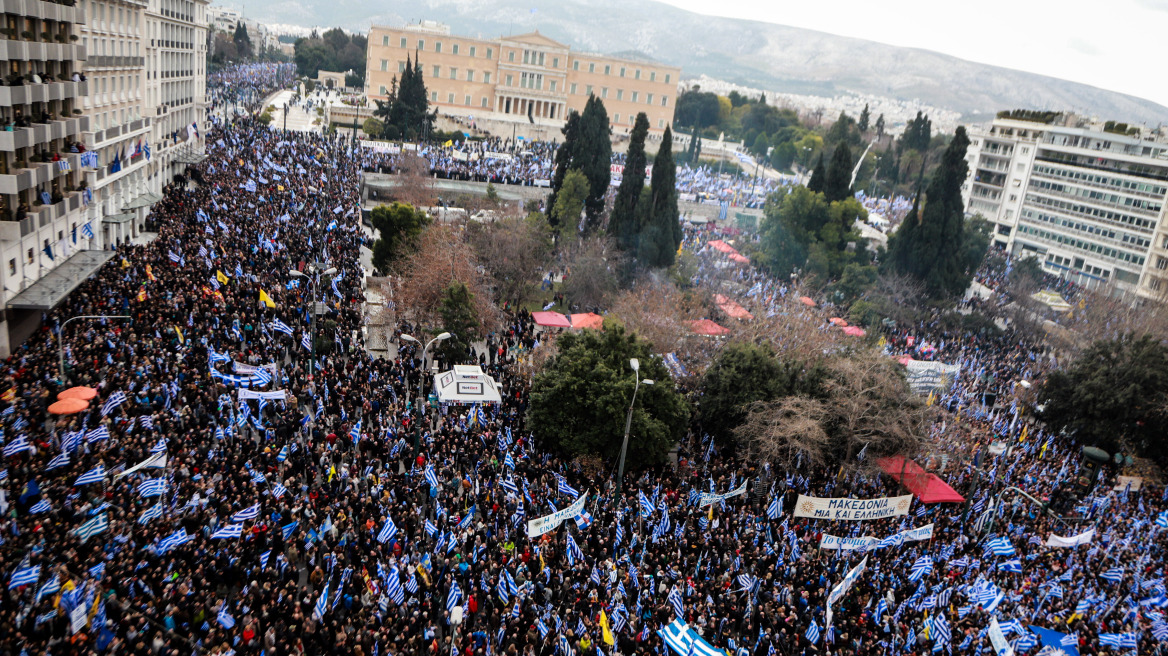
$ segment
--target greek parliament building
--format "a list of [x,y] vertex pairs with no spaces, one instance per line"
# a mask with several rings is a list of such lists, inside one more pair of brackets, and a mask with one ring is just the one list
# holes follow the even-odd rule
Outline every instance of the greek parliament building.
[[491,40],[451,35],[447,25],[427,21],[401,28],[374,26],[370,28],[366,76],[366,94],[370,99],[385,100],[392,91],[394,78],[403,72],[408,57],[419,59],[431,104],[444,114],[527,122],[528,116],[538,122],[562,122],[570,110],[582,111],[591,93],[603,100],[615,133],[629,130],[638,112],[647,113],[651,131],[659,133],[672,122],[681,69],[649,61],[571,52],[568,47],[536,32]]
[[1165,207],[1168,202],[1168,143],[1162,132],[1088,120],[1071,114],[1033,113],[1026,120],[1016,117],[996,118],[988,128],[970,130],[969,175],[962,189],[968,212],[984,215],[994,226],[993,245],[1012,254],[1036,257],[1045,271],[1087,286],[1113,285],[1146,298],[1168,298],[1168,224]]

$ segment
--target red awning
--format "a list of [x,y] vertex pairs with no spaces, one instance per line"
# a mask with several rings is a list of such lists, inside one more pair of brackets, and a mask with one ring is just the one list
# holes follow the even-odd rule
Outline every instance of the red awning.
[[735,301],[721,294],[715,294],[715,303],[724,313],[733,318],[740,319],[753,319],[753,315]]
[[548,311],[532,312],[532,317],[537,325],[548,327],[560,327],[567,328],[571,327],[571,323],[567,317],[561,313]]
[[580,314],[573,314],[568,316],[572,328],[580,329],[585,328],[600,330],[603,328],[603,316],[593,313],[582,313]]
[[728,334],[730,330],[708,319],[703,319],[689,322],[692,332],[699,335],[712,336],[719,336]]
[[929,504],[946,502],[953,503],[960,503],[965,501],[964,497],[958,493],[950,486],[937,476],[931,473],[927,472],[912,460],[906,460],[900,455],[878,460],[878,464],[884,472],[903,484],[925,504]]

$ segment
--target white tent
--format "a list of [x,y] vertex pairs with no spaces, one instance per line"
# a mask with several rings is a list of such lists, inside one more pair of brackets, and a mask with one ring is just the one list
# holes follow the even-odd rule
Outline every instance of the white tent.
[[438,375],[435,382],[435,388],[439,403],[445,404],[464,405],[487,403],[501,403],[501,394],[497,382],[484,373],[479,366],[455,365],[451,371],[444,372]]

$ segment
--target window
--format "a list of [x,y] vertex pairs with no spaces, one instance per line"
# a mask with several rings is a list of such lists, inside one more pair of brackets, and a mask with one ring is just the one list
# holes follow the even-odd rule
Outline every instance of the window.
[[527,50],[523,51],[522,63],[526,65],[532,63],[532,53]]
[[491,73],[489,72],[484,72],[483,75],[483,82],[487,84],[490,84],[491,80]]
[[580,70],[580,63],[578,60],[573,62],[573,70],[578,71]]
[[382,45],[384,46],[388,46],[389,44],[389,39],[388,35],[384,35],[383,38]]
[[469,56],[473,58],[477,56],[477,47],[472,45],[469,49]]
[[619,113],[615,114],[614,113],[614,118],[613,123],[616,124],[620,123],[620,114]]
[[604,70],[604,75],[609,76],[607,75],[611,75],[611,65],[605,65]]
[[636,68],[635,72],[635,76],[634,74],[635,79],[640,80],[641,78],[641,70]]
[[618,89],[616,93],[617,100],[619,101],[623,100],[623,89]]
[[650,72],[650,80],[651,82],[655,82],[656,80],[656,72]]
[[419,39],[417,42],[417,50],[422,51],[424,51],[425,47],[425,43],[424,39]]
[[505,79],[506,79],[506,86],[508,87],[512,87],[513,85],[513,76],[509,74],[508,74]]
[[[586,85],[586,95],[591,96],[593,95],[593,86],[591,85]],[[1168,248],[1168,238],[1166,238],[1166,248]]]
[[388,95],[387,90],[387,88],[383,85],[379,87],[379,95],[386,96]]
[[457,68],[453,67],[449,67],[449,78],[453,80],[457,80]]
[[486,108],[488,108],[488,98],[486,97],[482,97],[481,100],[481,107]]
[[469,83],[474,81],[474,71],[468,69],[466,79]]
[[646,104],[651,105],[652,105],[653,101],[653,94],[649,93],[651,94],[647,94],[646,99]]
[[663,129],[664,127],[664,121],[663,119],[659,119],[658,122],[658,127],[659,129]]
[[515,52],[513,51],[509,51],[508,54],[508,61],[513,63],[515,60]]
[[441,53],[442,51],[442,43],[440,42],[435,42],[435,52],[437,53]]
[[552,68],[558,68],[559,62],[559,58],[553,58],[552,62]]
[[448,93],[448,104],[454,104],[455,100],[454,97],[454,93],[450,92],[452,93]]
[[668,97],[666,96],[662,96],[661,101],[661,106],[665,108],[668,104]]
[[486,52],[486,57],[488,60],[493,59],[493,48],[488,48]]
[[1161,256],[1157,256],[1155,265],[1156,269],[1161,270],[1168,269],[1168,259]]
[[552,93],[557,91],[557,81],[553,80],[549,81],[549,89]]
[[619,74],[620,77],[623,78],[625,77],[626,71],[625,67],[620,67]]
[[384,72],[388,70],[388,61],[386,60],[380,60],[380,70]]
[[399,61],[398,64],[398,72],[400,73],[404,72],[405,68],[405,62],[403,61]]
[[404,48],[408,47],[407,46],[407,38],[405,37],[401,37],[400,40],[400,46],[398,47]]
[[573,82],[570,86],[570,94],[575,95],[577,94],[577,84]]
[[457,55],[459,54],[459,45],[457,44],[452,44],[452,54]]
[[541,52],[539,53],[538,54],[538,65],[543,66],[545,65],[545,53]]
[[601,92],[601,96],[604,100],[608,98],[608,88],[602,88]]
[[588,70],[589,73],[595,73],[595,63],[589,63]]
[[436,79],[440,77],[440,66],[436,65],[433,65],[432,70],[432,78]]
[[436,91],[432,91],[431,94],[431,101],[433,102],[437,102],[438,100],[438,92]]
[[27,254],[27,260],[30,265],[34,262],[34,250],[33,248],[29,248]]
[[665,82],[666,84],[670,83],[671,76],[670,74],[666,74],[665,77]]
[[464,105],[469,106],[472,104],[472,98],[469,94],[464,96]]
[[9,259],[9,275],[16,275],[16,259]]
[[639,92],[634,91],[633,93],[632,91],[632,102],[636,103],[637,101],[638,103],[639,96]]

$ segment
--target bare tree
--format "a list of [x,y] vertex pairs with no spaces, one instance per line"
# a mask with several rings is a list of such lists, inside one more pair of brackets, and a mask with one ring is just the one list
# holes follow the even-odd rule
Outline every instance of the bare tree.
[[434,180],[430,173],[429,163],[426,159],[413,153],[404,152],[397,167],[398,173],[393,179],[396,183],[391,195],[393,199],[418,207],[432,207],[435,203],[436,196]]
[[605,236],[596,236],[581,241],[567,257],[568,271],[562,285],[562,290],[568,302],[583,311],[604,307],[619,288],[619,279],[624,263],[624,254],[612,244],[610,239]]
[[511,217],[488,224],[471,223],[468,227],[468,240],[477,255],[491,275],[496,300],[516,306],[520,305],[531,297],[547,264],[551,249],[550,233],[540,225],[541,219],[530,219]]
[[426,229],[419,239],[418,248],[404,263],[396,298],[398,308],[401,313],[408,313],[414,320],[434,329],[441,325],[440,311],[447,286],[456,281],[466,284],[472,294],[481,336],[498,325],[498,311],[491,299],[491,294],[472,250],[456,231],[447,226],[433,225]]
[[675,353],[685,350],[682,346],[694,340],[687,321],[707,316],[709,311],[702,306],[700,296],[696,293],[683,293],[671,282],[654,278],[643,278],[640,282],[617,297],[611,305],[611,314],[620,320],[628,330],[649,341],[659,353]]

